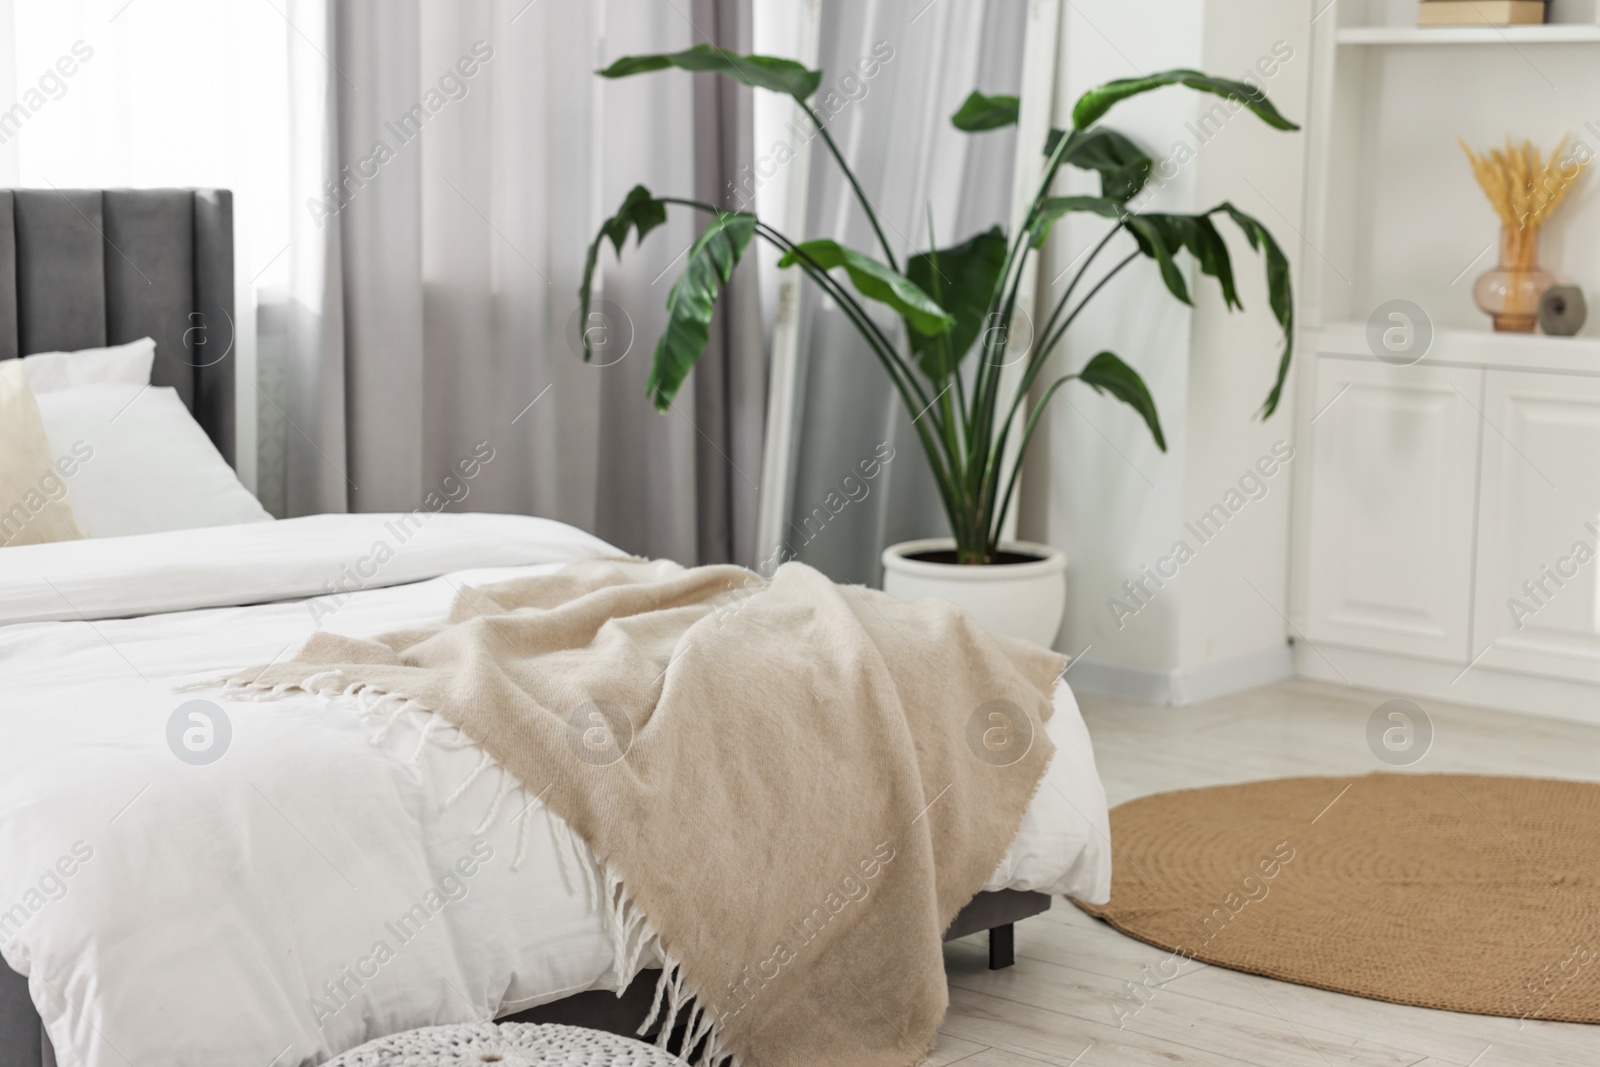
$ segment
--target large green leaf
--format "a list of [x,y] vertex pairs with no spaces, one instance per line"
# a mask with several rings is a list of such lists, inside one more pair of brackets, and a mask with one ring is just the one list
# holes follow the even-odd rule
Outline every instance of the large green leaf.
[[1172,257],[1185,248],[1192,254],[1204,274],[1217,278],[1222,289],[1225,304],[1229,309],[1243,310],[1238,298],[1228,249],[1207,213],[1199,215],[1147,213],[1129,216],[1128,222],[1142,253],[1156,259],[1161,268],[1163,278],[1172,294],[1185,303],[1190,303],[1187,287]]
[[690,248],[686,267],[673,286],[667,302],[668,322],[656,346],[646,390],[658,411],[668,411],[677,392],[706,347],[715,304],[755,232],[757,220],[751,213],[727,212],[718,215]]
[[1282,324],[1292,312],[1292,295],[1289,289],[1287,262],[1265,228],[1226,203],[1203,214],[1130,213],[1124,203],[1104,197],[1070,196],[1045,198],[1030,228],[1035,248],[1042,244],[1053,221],[1070,212],[1087,212],[1123,221],[1133,236],[1141,253],[1157,261],[1164,282],[1173,296],[1186,304],[1192,303],[1186,281],[1175,260],[1178,253],[1186,249],[1193,255],[1203,274],[1216,278],[1221,288],[1225,304],[1230,310],[1242,310],[1227,246],[1211,220],[1212,215],[1226,211],[1245,232],[1254,249],[1267,245],[1267,270],[1274,311]]
[[1013,125],[1018,121],[1020,102],[1018,96],[1002,95],[989,96],[975,90],[966,99],[951,119],[953,126],[965,132],[981,132]]
[[1159,449],[1165,453],[1166,445],[1155,404],[1147,387],[1138,373],[1110,351],[1104,351],[1094,356],[1076,377],[1100,392],[1107,393],[1133,407],[1144,419]]
[[1235,311],[1244,309],[1236,288],[1230,253],[1210,217],[1225,213],[1242,231],[1253,249],[1263,255],[1270,307],[1283,333],[1283,344],[1274,384],[1260,411],[1263,418],[1271,416],[1279,404],[1292,357],[1293,345],[1293,297],[1289,261],[1269,231],[1257,220],[1226,202],[1200,215],[1141,214],[1128,216],[1125,221],[1143,253],[1156,260],[1169,291],[1183,303],[1191,303],[1187,285],[1174,259],[1179,250],[1189,250],[1204,274],[1218,279],[1226,306]]
[[1185,245],[1194,257],[1203,274],[1216,278],[1221,288],[1226,308],[1233,310],[1244,310],[1235,285],[1230,254],[1226,244],[1207,214],[1194,217],[1193,224],[1186,233]]
[[1262,418],[1270,417],[1276,410],[1281,398],[1292,356],[1294,336],[1294,316],[1292,284],[1288,259],[1271,234],[1258,220],[1244,213],[1227,201],[1218,209],[1226,212],[1245,234],[1252,247],[1264,253],[1270,307],[1283,332],[1284,347],[1281,354],[1274,384],[1260,411]]
[[888,305],[903,317],[915,332],[932,335],[945,333],[953,327],[955,321],[923,289],[906,277],[873,259],[829,239],[819,239],[800,244],[783,256],[779,263],[779,267],[788,267],[804,260],[825,271],[843,266],[855,289],[865,297]]
[[998,225],[956,246],[913,256],[907,262],[906,277],[929,295],[955,320],[948,334],[930,335],[908,328],[909,344],[924,374],[933,382],[943,382],[959,365],[985,325],[994,292],[1005,263],[1007,243],[1003,230]]
[[1103,197],[1079,196],[1046,197],[1040,204],[1038,212],[1029,226],[1030,240],[1034,248],[1042,247],[1054,222],[1065,214],[1076,212],[1086,212],[1120,220],[1129,214],[1123,202]]
[[627,195],[615,215],[602,224],[599,235],[610,238],[619,257],[630,228],[636,229],[640,243],[650,230],[666,221],[668,207],[665,203],[655,199],[643,184],[634,187]]
[[677,53],[631,56],[623,57],[597,73],[606,78],[618,78],[676,67],[685,71],[718,73],[732,78],[744,84],[790,95],[802,103],[817,90],[823,73],[791,60],[759,55],[739,55],[704,44]]
[[602,242],[609,237],[619,258],[630,230],[637,232],[637,239],[641,243],[648,232],[666,221],[666,204],[655,199],[646,187],[641,184],[630,190],[616,214],[604,222],[588,250],[582,282],[579,290],[581,334],[585,361],[591,357],[589,322],[589,314],[593,276]]
[[1102,117],[1111,107],[1128,98],[1165,86],[1180,84],[1196,90],[1232,99],[1249,109],[1269,125],[1280,130],[1297,130],[1298,126],[1281,115],[1262,90],[1245,82],[1220,78],[1189,69],[1176,69],[1134,78],[1115,80],[1088,91],[1078,100],[1073,109],[1073,124],[1079,130],[1085,130]]
[[1126,202],[1142,191],[1154,166],[1151,157],[1126,136],[1108,128],[1097,127],[1081,133],[1064,158],[1065,164],[1099,173],[1103,197]]
[[1044,154],[1052,158],[1064,137],[1070,139],[1057,165],[1069,165],[1099,174],[1102,198],[1123,202],[1131,200],[1143,190],[1154,167],[1153,160],[1136,143],[1114,130],[1098,126],[1087,131],[1051,129],[1047,138]]
[[1164,283],[1175,298],[1186,304],[1192,304],[1185,278],[1176,263],[1176,255],[1183,247],[1185,243],[1182,231],[1182,217],[1147,214],[1129,216],[1125,222],[1143,254],[1156,260]]

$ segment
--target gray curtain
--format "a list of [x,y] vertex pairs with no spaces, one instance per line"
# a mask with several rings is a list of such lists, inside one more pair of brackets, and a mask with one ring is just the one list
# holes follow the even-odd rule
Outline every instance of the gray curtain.
[[[1026,4],[1012,0],[878,0],[824,5],[819,64],[826,73],[818,101],[837,92],[827,127],[859,178],[899,261],[928,247],[929,215],[939,247],[953,245],[996,223],[1008,226],[1015,141],[1012,130],[969,136],[953,129],[948,120],[971,90],[1016,94],[1020,85]],[[877,582],[881,548],[903,539],[948,535],[948,526],[914,428],[882,369],[839,310],[808,287],[802,310],[802,381],[797,456],[785,550],[839,581]],[[870,223],[821,140],[813,142],[808,237],[830,237],[881,257]],[[860,464],[880,461],[877,476],[865,479]],[[899,331],[893,316],[881,317],[886,328]]]
[[[283,469],[264,472],[263,486],[280,485],[279,512],[405,510],[444,498],[451,509],[525,512],[569,521],[634,552],[692,563],[751,559],[766,388],[757,287],[741,274],[725,296],[706,358],[666,416],[651,411],[644,386],[668,291],[703,220],[679,210],[639,248],[602,252],[597,317],[579,324],[577,292],[589,239],[636,183],[664,193],[715,200],[750,154],[749,92],[704,75],[667,72],[604,83],[592,71],[620,55],[681,49],[702,42],[748,51],[750,0],[698,0],[690,6],[626,0],[578,4],[499,0],[298,0],[290,5],[296,73],[291,128],[297,211],[290,292],[262,320],[282,335],[263,337],[264,386],[263,438]],[[580,330],[598,330],[599,359],[581,361]]]
[[[697,452],[699,557],[704,562],[732,560],[751,566],[756,562],[756,530],[767,393],[766,361],[755,357],[765,351],[756,255],[745,257],[723,296],[714,319],[710,343],[695,372],[695,421],[705,438]],[[729,210],[742,208],[735,193],[735,177],[753,160],[753,93],[726,78],[705,74],[695,76],[695,197]],[[694,0],[694,23],[703,40],[741,55],[752,52],[752,10],[750,0]]]

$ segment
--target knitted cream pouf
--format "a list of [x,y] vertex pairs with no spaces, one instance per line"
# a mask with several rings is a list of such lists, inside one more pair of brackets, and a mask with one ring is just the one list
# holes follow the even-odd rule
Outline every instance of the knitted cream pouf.
[[504,1067],[681,1067],[681,1061],[664,1051],[632,1039],[597,1030],[561,1025],[514,1023],[499,1024],[486,1023],[427,1027],[374,1040],[328,1061],[325,1067],[476,1067],[489,1063]]

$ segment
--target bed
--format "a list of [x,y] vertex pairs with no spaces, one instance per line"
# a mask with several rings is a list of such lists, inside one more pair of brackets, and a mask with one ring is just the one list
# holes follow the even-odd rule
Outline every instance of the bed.
[[[634,1029],[646,1012],[652,960],[634,973],[620,964],[585,889],[584,856],[564,846],[559,819],[546,809],[514,811],[479,749],[422,744],[406,723],[384,733],[305,694],[268,704],[215,700],[195,720],[183,682],[290,655],[316,628],[363,636],[440,619],[460,588],[538,573],[617,551],[586,533],[545,519],[420,511],[407,515],[329,515],[0,548],[0,954],[0,1065],[313,1064],[376,1035],[415,1026],[501,1017]],[[233,456],[231,203],[225,190],[0,192],[0,358],[156,338],[153,382],[174,388],[225,459]],[[1063,683],[1048,730],[1058,752],[1004,860],[946,937],[990,931],[991,966],[1010,963],[1010,926],[1062,893],[1103,899],[1110,874],[1105,800],[1082,721]],[[197,722],[208,732],[201,757],[184,740]],[[377,960],[375,942],[396,942],[396,952]],[[381,566],[371,564],[378,543],[393,545]]]

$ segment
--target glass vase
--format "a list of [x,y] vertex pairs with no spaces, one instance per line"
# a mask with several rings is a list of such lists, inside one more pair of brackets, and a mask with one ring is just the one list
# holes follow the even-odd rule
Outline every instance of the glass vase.
[[1481,276],[1474,285],[1474,298],[1478,307],[1491,316],[1496,331],[1530,333],[1535,330],[1539,305],[1543,295],[1555,282],[1553,276],[1538,267],[1539,228],[1531,226],[1520,228],[1503,227],[1498,266]]

